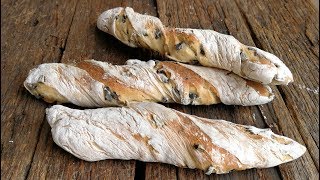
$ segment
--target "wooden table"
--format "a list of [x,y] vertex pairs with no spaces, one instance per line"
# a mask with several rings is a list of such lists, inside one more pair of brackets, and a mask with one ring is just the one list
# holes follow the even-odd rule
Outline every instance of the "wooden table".
[[[1,11],[1,125],[1,178],[6,179],[95,179],[99,178],[114,179],[266,179],[319,179],[319,73],[319,22],[318,10],[311,1],[303,0],[189,0],[182,1],[176,0],[122,0],[99,0],[95,1],[71,0],[43,1],[1,0]],[[262,128],[270,128],[275,132],[292,138],[307,147],[307,151],[300,159],[273,168],[263,169],[254,169],[222,175],[215,175],[207,176],[202,171],[177,168],[171,165],[156,163],[147,163],[136,161],[107,160],[93,163],[86,162],[78,159],[60,148],[53,142],[49,126],[45,118],[45,108],[50,105],[34,97],[23,87],[23,83],[30,69],[42,63],[58,62],[67,63],[92,58],[117,64],[123,64],[128,58],[135,58],[143,60],[156,59],[163,59],[159,55],[146,50],[130,48],[109,35],[100,31],[96,27],[96,19],[102,11],[118,6],[131,6],[138,12],[157,16],[168,26],[213,29],[219,32],[232,35],[245,44],[256,46],[279,56],[292,71],[295,79],[294,83],[287,86],[272,86],[276,98],[272,102],[264,105],[248,107],[219,105],[205,106],[184,106],[172,104],[168,106],[187,113],[209,118],[219,118],[242,124],[253,125]]]

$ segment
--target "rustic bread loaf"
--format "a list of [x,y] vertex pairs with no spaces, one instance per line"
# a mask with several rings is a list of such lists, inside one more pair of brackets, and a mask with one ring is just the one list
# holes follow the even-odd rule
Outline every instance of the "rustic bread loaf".
[[159,19],[155,17],[141,14],[134,12],[132,8],[125,8],[119,7],[102,12],[97,21],[97,28],[112,35],[127,45],[133,47],[142,47],[151,49],[167,56],[167,57],[177,61],[194,64],[199,63],[204,66],[221,68],[233,72],[241,77],[265,84],[287,84],[293,80],[293,76],[288,68],[279,58],[272,54],[259,49],[255,47],[247,46],[241,43],[232,36],[221,34],[212,30],[207,30],[180,28],[171,28],[165,27]]
[[244,79],[234,74],[224,70],[184,64],[170,61],[155,61],[151,60],[147,62],[136,60],[128,60],[126,65],[113,65],[105,62],[101,62],[93,60],[88,60],[78,63],[76,66],[56,63],[43,64],[30,71],[29,75],[24,83],[25,87],[34,95],[38,97],[42,97],[45,101],[50,102],[57,101],[63,103],[69,102],[84,107],[102,107],[114,105],[125,105],[129,102],[142,102],[144,101],[170,103],[174,102],[186,105],[190,104],[195,105],[206,105],[220,103],[243,106],[264,104],[270,102],[274,96],[270,87],[259,83]]
[[159,162],[171,164],[176,166],[194,169],[195,168],[203,170],[208,174],[215,173],[219,174],[223,173],[227,173],[232,170],[241,170],[253,168],[265,168],[279,165],[279,164],[291,161],[303,155],[306,150],[306,148],[293,140],[285,137],[274,134],[270,129],[260,129],[250,126],[236,124],[222,120],[215,120],[202,118],[182,113],[155,103],[133,103],[126,107],[114,107],[95,109],[79,110],[71,109],[60,105],[56,105],[46,110],[47,119],[52,129],[51,130],[54,142],[61,147],[78,158],[88,161],[97,161],[107,159],[117,159],[128,160],[132,159],[149,162]]

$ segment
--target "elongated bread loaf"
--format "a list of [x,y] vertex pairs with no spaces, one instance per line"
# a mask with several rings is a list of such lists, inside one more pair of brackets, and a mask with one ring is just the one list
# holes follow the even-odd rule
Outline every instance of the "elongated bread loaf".
[[171,28],[165,27],[160,20],[156,17],[141,14],[134,12],[132,8],[125,8],[119,7],[102,12],[97,21],[97,28],[112,35],[127,45],[133,47],[142,47],[151,49],[167,56],[167,57],[177,61],[194,64],[199,63],[204,66],[221,68],[232,72],[245,78],[265,84],[287,84],[293,80],[292,74],[285,64],[279,58],[272,54],[254,47],[244,45],[234,38],[233,36],[221,34],[212,30],[207,30],[180,28]]
[[265,168],[274,166],[294,160],[304,154],[306,148],[293,140],[285,137],[274,134],[270,129],[260,129],[250,126],[240,125],[222,120],[212,120],[198,117],[182,113],[155,103],[134,103],[126,107],[114,107],[95,109],[79,110],[71,109],[60,105],[56,105],[46,110],[47,119],[52,129],[51,131],[55,143],[70,153],[79,158],[88,161],[97,161],[107,159],[117,159],[128,160],[132,159],[150,162],[159,162],[171,164],[181,167],[204,170],[207,174],[216,173],[227,173],[232,170],[241,170],[253,168]]
[[108,63],[92,60],[88,60],[79,63],[75,66],[58,63],[44,64],[30,71],[29,75],[24,83],[25,87],[34,95],[41,97],[48,102],[70,102],[77,105],[85,107],[103,107],[113,105],[125,105],[129,102],[143,102],[141,101],[172,103],[173,102],[184,104],[203,105],[215,104],[221,102],[225,104],[240,105],[245,106],[263,104],[271,101],[274,97],[270,87],[248,80],[246,80],[234,74],[224,70],[183,64],[170,61],[152,61],[145,62],[137,60],[128,60],[126,65],[112,65]]

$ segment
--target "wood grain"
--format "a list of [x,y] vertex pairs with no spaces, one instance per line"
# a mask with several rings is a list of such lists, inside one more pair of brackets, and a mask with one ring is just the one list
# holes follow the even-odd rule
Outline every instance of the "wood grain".
[[1,11],[3,16],[1,16],[1,25],[2,29],[1,36],[3,38],[1,42],[1,129],[1,177],[4,179],[23,179],[28,176],[37,143],[41,139],[40,132],[45,120],[44,108],[48,106],[44,102],[37,100],[28,93],[23,86],[23,82],[27,75],[29,70],[38,64],[46,62],[57,62],[61,58],[62,52],[59,50],[64,47],[66,39],[68,35],[68,30],[71,23],[71,18],[67,12],[66,9],[70,12],[74,11],[75,2],[55,1],[48,3],[41,1],[32,1],[28,2],[24,1],[1,1]]
[[[60,62],[65,63],[73,63],[88,59],[93,59],[110,62],[117,64],[123,64],[129,57],[130,53],[128,54],[123,53],[120,49],[125,49],[126,47],[117,41],[98,31],[96,27],[96,19],[104,10],[124,5],[120,2],[114,1],[94,1],[90,2],[86,1],[78,1],[73,17],[72,23],[64,51]],[[59,175],[59,179],[95,179],[99,178],[114,179],[134,179],[135,175],[135,161],[122,161],[114,160],[102,161],[94,163],[87,162],[78,159],[74,157],[54,144],[51,137],[50,129],[46,123],[43,129],[44,136],[48,136],[50,146],[54,147],[55,151],[50,148],[41,149],[40,148],[35,151],[35,155],[30,172],[30,179],[33,179],[38,176],[39,172],[46,174],[46,179],[54,179],[56,176],[56,172],[60,171]],[[146,11],[150,13],[155,13],[153,6],[147,9],[135,4],[133,7],[140,10]],[[39,141],[38,146],[40,147],[46,147],[45,141]],[[132,6],[134,2],[127,2],[128,6]],[[44,162],[49,161],[49,163]]]
[[[12,1],[3,0],[1,7],[1,38],[1,104],[1,177],[5,179],[160,179],[319,179],[319,173],[319,55],[319,13],[311,1],[291,0],[240,0],[230,1],[218,0],[214,1],[206,0],[139,0],[106,0],[88,1],[82,0],[60,1],[44,1],[40,0],[28,2],[20,0]],[[254,125],[261,128],[270,128],[277,133],[290,137],[305,145],[308,150],[304,156],[295,161],[272,168],[264,169],[254,169],[222,175],[213,174],[209,176],[205,175],[202,171],[178,168],[172,165],[131,161],[109,160],[92,163],[79,160],[57,146],[52,139],[49,125],[45,119],[44,109],[49,105],[36,99],[25,90],[22,84],[26,77],[29,70],[39,64],[47,62],[56,62],[71,63],[93,58],[97,60],[110,62],[116,64],[123,64],[127,59],[134,58],[144,60],[165,58],[155,53],[138,48],[129,48],[111,36],[98,30],[96,26],[96,17],[105,10],[119,6],[128,6],[133,7],[135,11],[159,17],[166,26],[213,29],[219,32],[232,35],[245,44],[259,47],[280,57],[294,73],[295,82],[287,86],[273,86],[276,97],[272,102],[265,105],[248,107],[228,106],[220,104],[209,106],[186,106],[174,104],[166,104],[166,106],[191,114],[209,118],[225,119],[236,123]]]

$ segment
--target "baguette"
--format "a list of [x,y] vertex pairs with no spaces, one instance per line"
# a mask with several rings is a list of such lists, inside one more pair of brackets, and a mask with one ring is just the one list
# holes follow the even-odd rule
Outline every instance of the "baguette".
[[178,103],[186,105],[190,104],[195,105],[207,105],[221,103],[232,105],[241,105],[246,106],[263,104],[271,101],[274,96],[270,87],[248,80],[246,80],[234,74],[224,70],[184,64],[170,61],[155,61],[151,60],[147,62],[136,60],[128,60],[126,65],[113,65],[105,62],[101,62],[93,60],[89,60],[78,63],[76,66],[56,63],[43,64],[30,71],[29,75],[24,83],[25,87],[34,95],[42,98],[48,102],[72,103],[79,106],[88,107],[123,106],[130,102],[149,102]]
[[47,115],[47,119],[52,129],[51,130],[54,142],[59,146],[70,153],[79,158],[88,161],[96,161],[108,159],[115,159],[128,160],[133,159],[148,162],[158,162],[171,164],[180,167],[205,170],[207,174],[216,173],[218,174],[227,173],[233,170],[241,170],[253,168],[267,168],[291,161],[303,155],[307,148],[292,140],[286,137],[274,134],[270,129],[259,129],[252,126],[248,126],[236,124],[222,120],[215,120],[202,118],[186,114],[163,106],[155,103],[133,103],[126,107],[113,107],[96,109],[78,110],[68,108],[60,105],[56,105],[46,110]]
[[182,28],[173,28],[165,27],[157,17],[137,13],[131,8],[127,7],[125,8],[119,7],[102,12],[97,21],[97,27],[101,30],[112,35],[128,46],[135,47],[141,47],[151,49],[160,53],[173,60],[191,64],[198,63],[204,66],[220,68],[234,73],[244,78],[265,84],[287,84],[293,80],[292,74],[285,64],[279,58],[272,54],[264,51],[255,47],[247,46],[241,43],[232,36],[219,33],[212,30],[206,30]]

